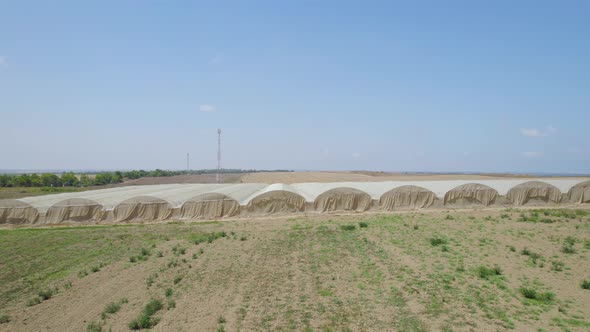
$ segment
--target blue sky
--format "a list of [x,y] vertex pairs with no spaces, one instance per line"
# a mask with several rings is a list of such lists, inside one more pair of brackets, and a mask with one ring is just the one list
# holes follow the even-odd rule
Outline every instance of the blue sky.
[[223,165],[228,168],[415,171],[552,172],[590,173],[590,2],[586,1],[177,1],[7,1],[0,7],[0,169],[76,169],[183,168],[189,151],[193,168],[214,168],[216,164],[216,128],[223,128]]

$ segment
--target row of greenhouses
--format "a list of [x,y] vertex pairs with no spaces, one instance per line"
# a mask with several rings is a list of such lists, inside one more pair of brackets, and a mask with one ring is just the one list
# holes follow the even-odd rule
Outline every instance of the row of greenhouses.
[[107,189],[4,200],[0,200],[0,224],[52,224],[82,222],[98,223],[103,222],[147,222],[163,220],[203,219],[207,220],[234,217],[264,216],[277,214],[382,211],[435,208],[463,208],[470,207],[581,204],[590,202],[590,180],[577,178],[565,179],[527,179],[481,180],[476,183],[462,180],[444,181],[337,182],[333,183],[265,184],[177,184],[119,187]]

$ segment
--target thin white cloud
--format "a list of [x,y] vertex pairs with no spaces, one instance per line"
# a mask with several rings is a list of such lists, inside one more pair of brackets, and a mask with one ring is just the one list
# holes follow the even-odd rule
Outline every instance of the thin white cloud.
[[223,62],[223,58],[221,56],[217,55],[210,59],[210,63],[215,64],[219,64]]
[[357,152],[356,152],[352,154],[352,157],[355,159],[359,159],[361,156],[361,154]]
[[534,128],[521,128],[520,131],[523,136],[530,137],[539,137],[544,136],[538,129]]
[[199,111],[204,112],[215,112],[216,110],[214,106],[212,105],[206,104],[204,104],[199,106]]
[[7,63],[7,57],[5,56],[0,55],[0,66],[6,65]]
[[523,156],[527,158],[537,158],[542,156],[543,154],[542,152],[530,151],[526,152],[523,152]]
[[552,126],[548,126],[546,131],[543,131],[536,128],[521,128],[520,131],[521,134],[526,137],[543,137],[548,136],[557,132],[556,128]]

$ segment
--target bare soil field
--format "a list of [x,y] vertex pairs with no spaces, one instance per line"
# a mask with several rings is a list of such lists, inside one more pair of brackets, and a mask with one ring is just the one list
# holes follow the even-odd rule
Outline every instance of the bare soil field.
[[[181,184],[204,183],[216,183],[216,174],[196,174],[192,175],[180,175],[165,177],[147,177],[141,178],[134,180],[126,181],[118,186],[137,185],[144,185],[167,184],[174,184],[178,183]],[[222,179],[223,183],[238,183],[240,179],[243,174],[233,173],[229,173],[225,174],[222,174]]]
[[156,224],[0,229],[0,331],[123,331],[146,328],[156,331],[447,331],[589,331],[590,319],[590,208],[584,210],[562,209],[525,210],[503,209],[410,212],[390,214],[314,215],[205,222],[173,222]]
[[285,172],[251,173],[245,174],[241,177],[240,181],[244,183],[285,183],[289,184],[293,183],[314,182],[366,182],[389,181],[425,181],[448,180],[487,180],[511,178],[525,178],[530,177],[525,175],[485,175],[463,174],[417,174],[370,172],[313,172]]

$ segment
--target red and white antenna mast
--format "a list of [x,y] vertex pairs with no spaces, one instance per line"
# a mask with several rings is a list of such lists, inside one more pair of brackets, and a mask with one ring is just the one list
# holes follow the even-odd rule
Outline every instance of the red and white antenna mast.
[[216,181],[217,183],[221,183],[221,130],[219,127],[217,131],[218,135],[218,143],[217,162],[217,172]]

